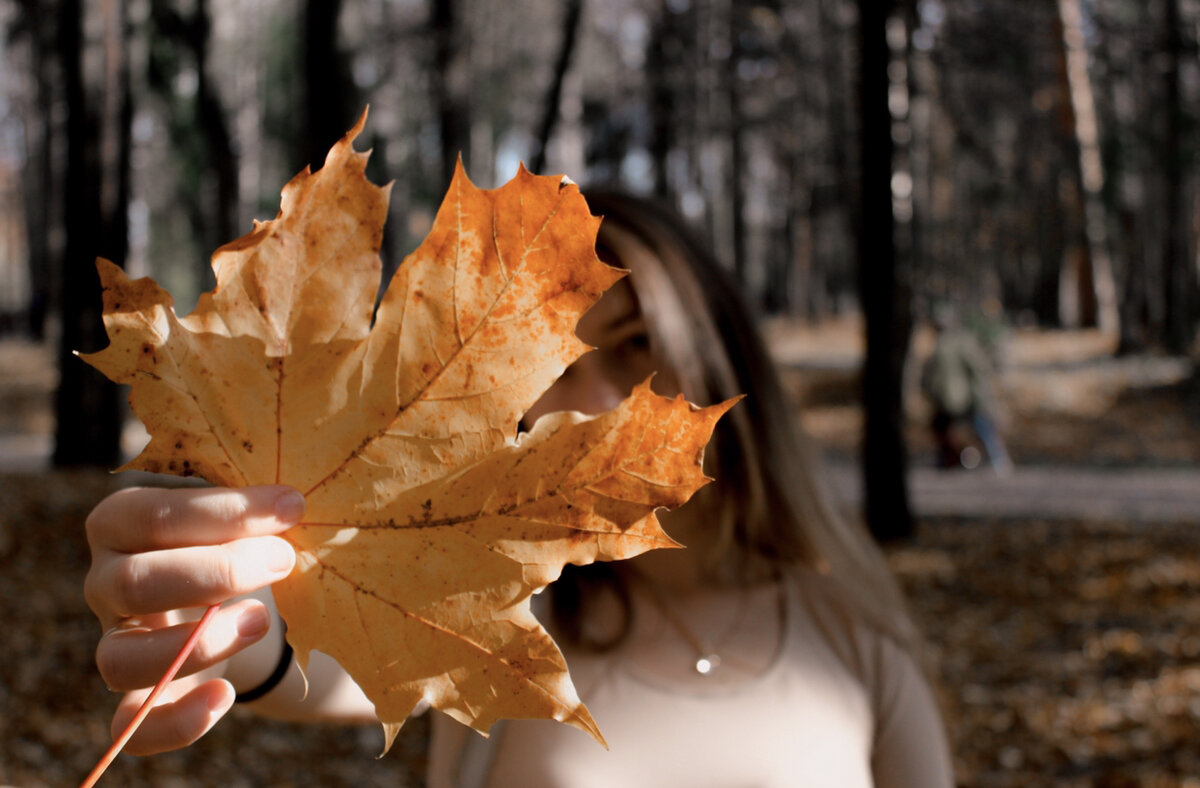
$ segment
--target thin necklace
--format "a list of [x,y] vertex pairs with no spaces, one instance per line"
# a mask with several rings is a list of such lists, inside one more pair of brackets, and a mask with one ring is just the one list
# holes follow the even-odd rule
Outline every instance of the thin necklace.
[[646,588],[650,599],[663,617],[692,649],[694,659],[692,667],[697,675],[705,677],[713,675],[724,662],[719,650],[743,619],[748,599],[748,595],[745,589],[741,591],[738,610],[726,630],[713,641],[704,640],[691,630],[667,603],[661,592],[653,582],[639,574],[638,578]]

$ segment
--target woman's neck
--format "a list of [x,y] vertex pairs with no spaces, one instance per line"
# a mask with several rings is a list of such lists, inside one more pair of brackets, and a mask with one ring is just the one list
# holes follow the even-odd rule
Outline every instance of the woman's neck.
[[683,509],[658,514],[665,531],[674,539],[685,546],[680,549],[664,549],[652,550],[626,562],[631,570],[648,579],[661,589],[677,592],[685,592],[712,585],[707,575],[705,561],[714,540],[712,531],[716,528],[716,523],[703,523],[693,512],[691,506]]

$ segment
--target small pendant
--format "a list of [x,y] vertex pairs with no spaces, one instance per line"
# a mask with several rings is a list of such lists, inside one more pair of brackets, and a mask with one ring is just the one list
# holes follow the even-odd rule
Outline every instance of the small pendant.
[[695,662],[694,667],[697,673],[703,676],[707,676],[711,674],[721,665],[721,657],[713,652],[700,657]]

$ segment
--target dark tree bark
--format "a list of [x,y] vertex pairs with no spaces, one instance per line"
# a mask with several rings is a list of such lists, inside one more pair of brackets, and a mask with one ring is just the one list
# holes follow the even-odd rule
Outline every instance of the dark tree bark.
[[1134,214],[1123,205],[1116,208],[1117,225],[1120,229],[1126,264],[1120,291],[1120,303],[1121,315],[1119,339],[1117,350],[1117,355],[1130,355],[1144,352],[1150,347],[1147,277],[1144,267],[1133,263],[1140,255],[1137,240],[1138,233]]
[[772,236],[772,249],[766,260],[766,285],[762,300],[763,307],[770,314],[790,313],[792,306],[792,297],[795,289],[794,274],[798,262],[801,258],[798,240],[800,232],[798,225],[804,218],[804,201],[801,196],[805,187],[800,176],[799,156],[792,151],[781,156],[783,188],[779,198],[789,207],[785,214],[782,228]]
[[468,160],[470,137],[470,117],[467,99],[468,62],[462,21],[459,17],[459,0],[431,0],[430,29],[434,44],[434,66],[431,78],[433,101],[438,117],[441,148],[441,175],[444,184],[449,184],[459,155]]
[[300,129],[304,147],[302,154],[306,163],[314,170],[322,166],[329,149],[351,128],[361,109],[346,55],[337,43],[342,0],[307,0],[304,7],[303,92],[303,106],[304,128]]
[[[658,17],[646,44],[647,114],[650,119],[649,153],[654,164],[654,195],[669,203],[678,203],[681,191],[698,187],[699,151],[700,138],[708,139],[701,127],[701,116],[696,99],[696,84],[701,81],[701,60],[707,57],[707,50],[703,56],[699,53],[698,18],[701,12],[695,4],[682,5],[664,0],[659,0]],[[687,184],[670,182],[669,159],[673,154],[683,156],[687,162],[683,174],[688,180]],[[711,223],[704,223],[711,230]]]
[[[850,95],[853,83],[845,77],[854,67],[843,51],[843,39],[850,37],[837,18],[837,9],[832,0],[818,0],[818,19],[821,35],[821,63],[826,103],[824,117],[827,128],[825,137],[834,180],[813,191],[813,226],[830,225],[857,239],[859,223],[857,212],[858,188],[856,173],[849,154],[851,134],[850,120],[854,112]],[[828,295],[834,294],[840,279],[849,278],[842,260],[850,257],[851,247],[838,245],[835,250],[819,248],[814,255],[813,268],[817,281]]]
[[[174,46],[180,47],[191,55],[197,78],[197,84],[191,111],[172,116],[170,123],[174,145],[184,149],[192,147],[198,130],[200,141],[198,175],[213,185],[212,194],[216,201],[210,207],[208,191],[196,183],[181,183],[182,197],[188,204],[196,239],[205,254],[234,239],[237,231],[238,201],[238,162],[224,108],[216,88],[208,75],[211,22],[207,0],[198,0],[187,18],[165,2],[152,3],[151,14],[155,29]],[[170,78],[165,75],[151,82],[167,95],[171,92]],[[207,261],[203,271],[207,279]]]
[[212,248],[233,240],[237,234],[238,196],[238,163],[224,109],[217,91],[208,75],[208,60],[211,25],[206,0],[198,0],[193,13],[195,31],[190,43],[196,65],[198,80],[196,95],[196,116],[216,182],[216,205],[214,211]]
[[1061,271],[1066,248],[1066,242],[1063,229],[1066,223],[1058,193],[1056,170],[1045,163],[1054,158],[1052,147],[1046,140],[1040,140],[1040,144],[1035,144],[1034,158],[1040,157],[1042,161],[1040,168],[1044,174],[1039,178],[1029,180],[1035,187],[1034,195],[1035,209],[1035,236],[1038,264],[1035,278],[1037,285],[1034,291],[1031,306],[1038,324],[1044,327],[1059,326],[1059,299]]
[[1163,0],[1164,107],[1166,118],[1163,140],[1161,165],[1165,222],[1162,231],[1162,269],[1163,301],[1165,308],[1162,343],[1165,349],[1174,353],[1188,353],[1195,335],[1195,319],[1194,308],[1197,284],[1194,265],[1189,251],[1188,230],[1190,223],[1185,205],[1184,181],[1189,172],[1183,152],[1184,124],[1180,80],[1180,61],[1183,53],[1182,24],[1180,17],[1178,0]]
[[99,254],[123,266],[127,249],[127,209],[128,201],[131,101],[127,63],[121,58],[125,48],[124,5],[114,0],[107,3],[106,83],[102,130],[111,137],[102,140],[88,104],[82,69],[82,6],[79,0],[62,0],[57,41],[67,109],[66,129],[67,157],[64,190],[64,222],[68,233],[63,257],[61,298],[62,330],[59,351],[60,380],[55,400],[56,424],[55,465],[113,465],[118,461],[121,414],[117,386],[72,356],[74,351],[96,351],[108,343],[101,319],[100,285],[93,260]]
[[28,247],[28,267],[31,290],[27,316],[27,326],[30,336],[38,342],[46,336],[46,318],[51,302],[54,277],[50,239],[52,223],[51,204],[56,195],[51,153],[54,148],[55,126],[53,121],[54,89],[49,71],[50,62],[54,54],[54,13],[47,3],[23,0],[19,5],[20,23],[29,39],[34,93],[33,101],[34,111],[25,113],[24,123],[27,164],[23,174],[25,228]]
[[658,18],[646,47],[646,77],[648,81],[649,100],[647,110],[651,120],[650,155],[654,163],[654,194],[660,198],[669,198],[668,169],[668,157],[675,144],[675,132],[678,119],[676,106],[675,73],[679,44],[678,26],[680,15],[672,12],[667,2],[663,1],[659,5]]
[[746,240],[744,162],[745,157],[744,112],[742,102],[739,68],[743,55],[741,37],[743,23],[742,16],[745,11],[737,0],[729,0],[727,23],[730,47],[725,78],[728,106],[730,168],[729,175],[731,210],[730,215],[734,272],[739,283],[745,288],[748,281]]
[[809,190],[807,216],[804,222],[808,232],[804,239],[807,245],[807,256],[800,258],[807,261],[807,267],[802,270],[802,278],[800,283],[804,317],[810,321],[814,321],[820,316],[832,313],[833,309],[829,307],[827,296],[829,291],[826,259],[816,245],[816,237],[827,210],[827,194],[832,190],[818,186]]
[[901,154],[901,165],[910,175],[912,184],[905,221],[901,222],[896,236],[897,248],[897,265],[902,267],[906,301],[911,324],[915,284],[919,277],[919,272],[924,268],[926,255],[924,244],[925,239],[923,210],[927,210],[927,194],[922,194],[918,182],[924,180],[918,160],[916,133],[911,109],[921,97],[922,86],[917,77],[918,67],[912,32],[921,25],[917,0],[902,0],[899,4],[899,12],[904,20],[907,32],[904,53],[904,61],[906,65],[904,85],[908,94],[907,103],[909,110],[903,119],[906,142],[898,146]]
[[537,149],[532,158],[531,171],[540,175],[546,167],[547,149],[559,118],[564,81],[571,62],[579,32],[583,8],[583,0],[566,0],[563,12],[560,46],[555,62],[552,78],[543,101],[543,112],[537,128]]
[[778,43],[780,69],[796,80],[794,97],[771,121],[775,155],[780,171],[780,187],[779,202],[784,208],[780,225],[770,236],[771,245],[765,260],[766,274],[762,304],[769,314],[795,314],[802,311],[804,317],[812,317],[807,308],[797,309],[800,304],[807,307],[812,253],[810,216],[813,186],[813,175],[806,165],[808,118],[813,115],[811,88],[807,80],[798,77],[801,72],[800,53],[806,49],[792,25],[784,25]]
[[890,56],[886,34],[890,3],[873,0],[859,0],[861,70],[860,75],[860,219],[858,223],[859,282],[858,288],[865,321],[866,345],[862,382],[864,415],[863,464],[865,517],[872,533],[880,542],[910,537],[914,532],[906,479],[907,461],[903,429],[903,371],[911,329],[911,302],[906,278],[900,274],[894,237],[895,228],[891,190],[893,146],[888,98],[888,67]]

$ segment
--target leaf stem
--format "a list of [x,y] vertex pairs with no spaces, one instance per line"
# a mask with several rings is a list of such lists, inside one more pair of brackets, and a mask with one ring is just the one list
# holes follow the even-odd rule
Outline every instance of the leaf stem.
[[130,722],[93,768],[81,784],[79,788],[92,788],[132,736],[152,709],[156,700],[174,678],[194,648],[210,620],[220,607],[219,603],[208,607],[172,663],[144,701]]

